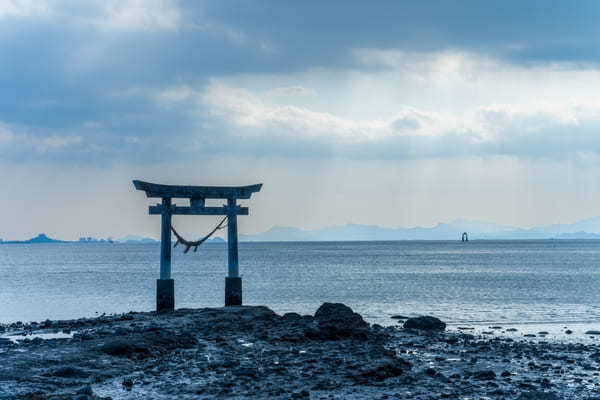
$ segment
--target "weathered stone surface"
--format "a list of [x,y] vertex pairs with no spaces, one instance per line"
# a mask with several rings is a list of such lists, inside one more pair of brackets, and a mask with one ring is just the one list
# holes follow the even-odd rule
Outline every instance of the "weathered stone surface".
[[521,393],[517,400],[559,400],[559,398],[555,394],[550,392],[530,391],[531,392],[527,392]]
[[[259,399],[320,398],[377,399],[408,398],[416,400],[429,400],[433,398],[457,398],[550,399],[590,400],[590,384],[595,383],[600,351],[600,343],[573,343],[512,339],[499,334],[493,338],[456,332],[421,334],[393,326],[381,327],[370,326],[345,305],[328,304],[323,306],[314,317],[295,314],[278,316],[266,307],[233,307],[193,310],[178,310],[168,314],[141,313],[69,321],[52,321],[52,327],[90,333],[90,339],[43,340],[38,345],[28,340],[1,348],[0,378],[2,385],[0,397],[34,399],[99,399],[101,395],[116,398],[230,398]],[[344,324],[350,325],[350,337],[340,334]],[[35,331],[43,324],[27,324]],[[314,331],[317,341],[304,335]],[[10,336],[23,327],[16,325]],[[535,392],[550,389],[553,393]]]
[[494,371],[490,370],[482,370],[474,372],[473,376],[475,379],[482,380],[492,380],[496,378],[496,375]]
[[408,329],[427,330],[442,331],[446,329],[446,324],[437,318],[430,316],[422,316],[420,317],[410,318],[404,322],[403,328]]
[[124,340],[114,340],[106,343],[101,346],[100,350],[105,353],[110,355],[117,356],[127,356],[135,352],[133,345],[129,342]]
[[357,373],[353,375],[354,379],[361,382],[366,381],[382,381],[388,378],[395,377],[402,375],[404,369],[408,369],[406,365],[401,361],[390,359],[383,359],[385,360],[376,361],[367,365],[360,369]]
[[60,367],[55,369],[51,371],[49,375],[57,377],[68,378],[85,378],[89,376],[89,372],[79,368],[70,367],[69,365],[64,367]]

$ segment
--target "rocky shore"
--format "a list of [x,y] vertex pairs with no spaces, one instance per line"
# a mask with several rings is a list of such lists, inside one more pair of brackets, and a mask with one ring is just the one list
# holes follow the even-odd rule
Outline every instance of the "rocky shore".
[[367,324],[361,316],[342,304],[324,303],[312,317],[290,313],[280,316],[265,307],[235,307],[211,309],[181,309],[169,314],[131,313],[76,320],[7,325],[0,341],[0,399],[206,399],[210,398],[353,399],[600,399],[600,346],[593,344],[569,344],[502,337],[490,338],[457,332],[446,332],[444,323],[434,318],[412,318],[394,328]]

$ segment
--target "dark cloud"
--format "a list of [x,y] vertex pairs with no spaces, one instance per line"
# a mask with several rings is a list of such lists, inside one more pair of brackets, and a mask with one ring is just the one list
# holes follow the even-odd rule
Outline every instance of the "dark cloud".
[[[49,16],[45,18],[5,17],[0,24],[0,121],[17,131],[24,131],[29,139],[5,144],[0,151],[3,156],[16,162],[47,161],[51,162],[108,164],[115,161],[157,162],[172,158],[186,159],[211,154],[244,154],[318,157],[345,154],[355,157],[401,157],[460,152],[465,148],[457,138],[448,137],[435,143],[426,138],[409,136],[386,143],[348,145],[312,138],[243,138],[230,132],[236,129],[200,108],[190,117],[189,107],[165,108],[152,99],[152,91],[183,83],[201,87],[212,77],[246,74],[287,73],[318,67],[335,69],[364,68],[353,51],[358,48],[396,49],[417,52],[457,49],[485,54],[516,64],[567,61],[575,63],[595,63],[600,59],[599,34],[600,3],[593,1],[568,2],[528,1],[483,2],[477,1],[400,2],[328,1],[279,2],[273,1],[182,1],[177,29],[166,30],[102,28],[92,24],[94,7],[61,8],[61,17]],[[78,137],[81,141],[45,148],[34,144],[52,137]],[[420,122],[407,117],[396,121],[397,129],[417,129]],[[489,148],[490,152],[519,151],[508,144]],[[588,146],[582,135],[579,142]]]

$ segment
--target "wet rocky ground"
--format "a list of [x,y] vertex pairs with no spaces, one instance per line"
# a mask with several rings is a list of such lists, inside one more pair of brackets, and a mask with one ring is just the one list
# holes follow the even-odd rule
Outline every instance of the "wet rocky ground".
[[434,319],[410,320],[395,327],[370,326],[357,314],[344,305],[324,303],[312,317],[292,313],[281,316],[264,307],[233,307],[213,309],[181,309],[169,314],[133,313],[77,320],[8,325],[0,342],[0,399],[201,399],[205,398],[358,399],[600,399],[600,345],[519,340],[507,337],[492,338],[457,332],[445,332],[441,323]]

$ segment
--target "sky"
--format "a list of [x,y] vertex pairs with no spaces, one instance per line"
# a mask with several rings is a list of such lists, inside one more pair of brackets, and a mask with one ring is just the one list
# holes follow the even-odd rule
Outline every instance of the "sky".
[[[429,226],[461,217],[523,227],[565,223],[600,215],[600,3],[596,1],[404,1],[322,1],[0,0],[0,238],[23,239],[43,232],[65,240],[82,236],[119,237],[129,234],[159,237],[160,218],[148,215],[147,206],[157,202],[134,190],[131,179],[177,184],[214,185],[265,184],[249,202],[250,216],[238,218],[240,233],[258,233],[277,225],[310,229],[353,223],[396,227]],[[218,222],[218,217],[177,217],[173,221],[178,230],[200,236]]]

